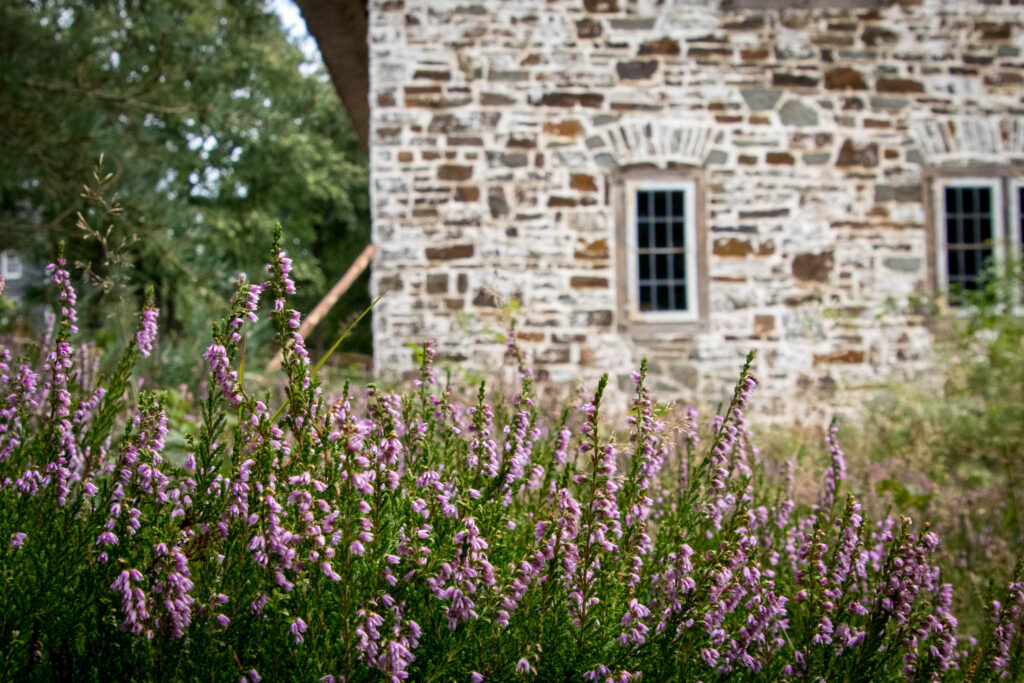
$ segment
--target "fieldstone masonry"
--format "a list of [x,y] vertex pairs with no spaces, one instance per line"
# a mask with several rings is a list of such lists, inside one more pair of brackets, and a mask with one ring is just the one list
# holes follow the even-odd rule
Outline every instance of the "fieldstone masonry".
[[[931,322],[910,303],[929,289],[924,167],[1024,163],[1024,6],[1021,0],[880,0],[855,9],[822,8],[824,1],[792,3],[813,9],[750,9],[786,5],[778,0],[370,0],[369,24],[373,233],[378,250],[373,269],[373,290],[389,292],[373,312],[377,372],[395,376],[413,368],[408,342],[436,338],[440,356],[479,371],[500,367],[506,347],[500,336],[509,302],[516,301],[519,341],[533,357],[542,379],[565,382],[610,371],[622,390],[642,355],[649,358],[659,398],[723,400],[748,349],[756,349],[762,386],[757,406],[762,418],[822,420],[858,389],[917,375],[930,367]],[[613,175],[617,169],[645,166],[704,169],[709,309],[706,327],[694,333],[629,334],[618,318]]]

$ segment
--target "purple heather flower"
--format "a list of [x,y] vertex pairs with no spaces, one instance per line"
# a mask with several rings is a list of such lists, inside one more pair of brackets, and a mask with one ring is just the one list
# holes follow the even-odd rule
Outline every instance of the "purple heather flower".
[[532,674],[536,674],[535,670],[530,663],[528,659],[524,657],[519,659],[516,665],[516,672],[521,675]]
[[28,535],[24,532],[16,532],[11,535],[10,540],[10,545],[13,547],[19,547],[23,546],[25,539]]
[[139,328],[136,334],[136,341],[140,354],[144,357],[148,357],[151,353],[158,332],[157,321],[159,314],[159,309],[155,308],[146,308],[141,315],[141,319]]
[[307,631],[307,626],[302,618],[296,618],[289,627],[289,631],[295,636],[295,644],[301,643],[304,641],[303,634]]

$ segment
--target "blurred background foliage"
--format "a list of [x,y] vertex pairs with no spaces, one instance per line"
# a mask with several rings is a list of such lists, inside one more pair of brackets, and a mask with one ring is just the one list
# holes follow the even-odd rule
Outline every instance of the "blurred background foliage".
[[[209,341],[209,321],[223,316],[232,281],[242,272],[259,281],[275,221],[285,225],[288,251],[296,258],[297,308],[308,312],[370,241],[366,160],[323,67],[306,62],[302,51],[290,42],[278,16],[261,0],[7,0],[0,9],[0,249],[17,249],[29,264],[43,264],[55,256],[57,244],[64,239],[73,273],[85,272],[80,283],[82,318],[94,331],[101,348],[119,344],[133,327],[145,283],[154,283],[161,312],[161,358],[151,366],[161,383],[191,382],[199,377],[194,361]],[[369,301],[365,272],[313,334],[310,345],[323,350]],[[370,353],[369,325],[360,325],[340,350]],[[24,299],[29,306],[43,294],[29,289]]]
[[[890,512],[929,521],[942,540],[938,555],[944,578],[957,584],[957,611],[968,633],[979,629],[994,588],[1011,574],[1024,549],[1024,356],[1024,281],[1022,264],[1010,264],[1006,273],[992,274],[983,290],[964,293],[964,305],[950,311],[933,304],[930,321],[935,337],[935,372],[911,384],[892,384],[873,393],[863,405],[860,417],[843,421],[839,439],[848,457],[851,487],[866,503],[866,510],[876,519]],[[795,457],[806,490],[824,466],[820,431],[779,426],[761,434],[765,456],[779,460]]]

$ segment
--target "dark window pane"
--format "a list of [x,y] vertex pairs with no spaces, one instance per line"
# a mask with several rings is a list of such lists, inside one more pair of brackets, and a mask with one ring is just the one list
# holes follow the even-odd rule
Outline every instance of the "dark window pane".
[[966,213],[973,212],[975,209],[975,194],[972,188],[963,188],[959,190],[961,203],[961,212]]
[[947,213],[956,213],[959,209],[959,204],[957,195],[959,191],[955,188],[946,187],[945,191],[946,209]]
[[639,268],[639,280],[647,280],[651,278],[650,255],[646,254],[638,254]]
[[684,191],[676,191],[672,193],[672,215],[677,217],[682,216],[684,211],[683,209]]
[[672,246],[678,248],[685,246],[684,225],[682,222],[677,221],[672,224]]
[[978,236],[977,221],[971,217],[968,217],[961,220],[961,233],[958,242],[966,244],[976,242]]
[[974,250],[964,250],[962,253],[964,266],[961,272],[965,275],[975,277],[979,273],[978,253]]
[[686,279],[686,270],[685,253],[676,253],[672,255],[672,271],[671,278],[682,280]]
[[639,309],[642,311],[648,311],[652,309],[651,286],[640,286],[640,302]]
[[954,244],[959,242],[957,231],[957,220],[953,218],[946,218],[946,238],[947,244]]
[[660,217],[665,216],[667,211],[666,205],[667,193],[662,191],[654,192],[654,215]]
[[992,222],[990,218],[982,218],[980,221],[980,230],[976,240],[979,242],[990,242],[992,239]]
[[978,188],[977,190],[979,199],[978,204],[978,212],[987,213],[991,211],[991,188]]
[[637,191],[637,202],[638,216],[645,217],[649,215],[649,192],[645,191]]
[[642,249],[650,248],[650,224],[645,221],[638,221],[637,226],[637,239],[638,247]]
[[958,252],[954,250],[947,251],[947,272],[952,282],[953,277],[959,276],[962,272],[960,268],[960,263],[957,257]]
[[670,310],[669,301],[669,287],[666,285],[661,285],[656,288],[657,300],[657,310]]
[[674,286],[674,302],[676,310],[689,310],[688,303],[686,297],[686,286],[684,285],[678,284]]
[[667,227],[665,223],[660,221],[655,224],[655,242],[654,246],[657,248],[664,248],[668,246],[667,233]]
[[1024,246],[1024,187],[1018,189],[1018,211],[1020,219],[1020,244]]
[[658,279],[665,279],[669,278],[668,265],[668,254],[657,254],[655,257],[655,277]]

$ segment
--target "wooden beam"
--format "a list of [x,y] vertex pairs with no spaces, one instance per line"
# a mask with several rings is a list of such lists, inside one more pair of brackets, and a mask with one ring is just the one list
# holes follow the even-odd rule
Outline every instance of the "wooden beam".
[[[305,339],[334,306],[340,298],[351,286],[367,267],[370,263],[375,252],[374,244],[369,244],[350,266],[344,274],[302,322],[299,329],[300,336]],[[280,350],[267,366],[266,371],[272,371],[279,369],[282,361],[282,355]]]
[[314,37],[335,89],[343,103],[353,127],[358,136],[362,152],[369,154],[369,124],[370,116],[368,96],[369,88],[366,0],[297,0],[297,4],[305,21],[308,32]]

